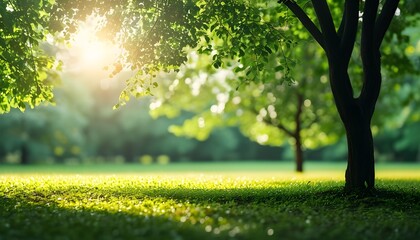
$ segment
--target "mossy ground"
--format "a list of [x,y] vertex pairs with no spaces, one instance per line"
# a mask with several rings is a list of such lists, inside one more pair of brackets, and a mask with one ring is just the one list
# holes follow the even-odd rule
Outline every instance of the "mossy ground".
[[216,239],[420,239],[420,180],[413,171],[413,177],[406,177],[411,168],[404,169],[394,169],[393,179],[386,177],[377,180],[377,190],[374,195],[363,197],[345,194],[343,190],[344,182],[336,171],[332,169],[301,175],[276,174],[258,170],[254,172],[228,171],[194,172],[190,171],[125,173],[82,173],[38,173],[27,171],[23,173],[3,173],[0,177],[0,239]]

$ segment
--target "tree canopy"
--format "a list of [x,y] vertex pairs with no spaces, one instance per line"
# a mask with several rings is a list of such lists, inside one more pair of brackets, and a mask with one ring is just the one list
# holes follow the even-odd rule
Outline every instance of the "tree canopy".
[[[211,54],[214,68],[221,67],[225,58],[235,59],[241,63],[236,66],[234,70],[245,72],[238,85],[253,81],[268,81],[263,75],[266,69],[272,70],[273,65],[267,66],[270,56],[277,56],[276,71],[282,73],[282,81],[291,81],[290,69],[295,64],[287,50],[298,44],[293,35],[309,37],[308,33],[288,9],[294,1],[285,1],[281,5],[274,1],[243,1],[237,0],[215,1],[167,1],[163,0],[153,1],[136,1],[132,0],[118,1],[81,1],[41,0],[35,1],[26,0],[22,1],[2,1],[0,9],[1,78],[2,112],[8,111],[11,107],[25,109],[25,103],[32,107],[46,100],[52,100],[51,89],[54,81],[48,76],[60,67],[43,43],[59,39],[69,39],[77,29],[78,23],[91,15],[105,16],[98,25],[102,28],[98,35],[104,38],[113,40],[126,50],[121,53],[120,59],[110,71],[115,74],[124,69],[133,69],[139,73],[127,83],[127,87],[121,94],[122,103],[130,96],[140,96],[150,94],[150,89],[156,86],[152,79],[158,71],[176,69],[187,59],[183,49],[188,46],[194,48],[200,53]],[[405,0],[402,12],[391,27],[392,34],[385,37],[393,40],[393,47],[385,46],[384,64],[393,63],[400,66],[398,72],[411,64],[399,64],[404,58],[395,58],[393,48],[404,45],[407,40],[402,31],[412,25],[418,5],[417,1]],[[343,7],[341,2],[329,2],[336,22],[341,17]],[[304,7],[309,20],[315,18],[316,13],[311,9],[309,4]]]
[[50,26],[50,21],[55,2],[54,0],[47,1],[39,0],[34,1],[30,0],[25,0],[21,1],[0,1],[0,113],[7,112],[12,108],[19,108],[24,111],[26,104],[33,107],[44,101],[52,101],[52,88],[55,78],[55,70],[60,69],[60,64],[43,48],[42,43],[47,41],[48,37],[52,37],[54,32]]

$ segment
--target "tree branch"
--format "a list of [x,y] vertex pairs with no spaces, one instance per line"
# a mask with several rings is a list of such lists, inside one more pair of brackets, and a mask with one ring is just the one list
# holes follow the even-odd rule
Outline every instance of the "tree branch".
[[285,133],[291,137],[295,137],[294,133],[288,129],[281,123],[280,122],[276,125],[275,126],[285,132]]
[[375,46],[379,48],[381,44],[387,30],[388,29],[397,9],[400,0],[387,0],[384,4],[384,5],[381,12],[376,21],[375,26],[375,37],[376,35],[375,42]]
[[338,37],[334,24],[332,16],[327,3],[326,0],[312,0],[312,3],[320,25],[323,37],[326,40],[327,54],[336,49],[327,49],[333,47],[338,47]]
[[369,0],[371,1],[366,1],[364,10],[361,49],[364,73],[364,81],[360,97],[361,104],[363,107],[367,117],[371,117],[373,114],[377,100],[379,96],[382,79],[381,74],[381,66],[380,53],[379,49],[382,41],[398,6],[399,0],[387,0],[384,5],[380,15],[377,17],[378,12],[379,0]]
[[375,27],[375,23],[379,4],[379,0],[367,0],[365,3],[363,14],[362,32],[361,41],[361,51],[362,59],[365,59],[373,50],[374,45]]
[[[285,132],[285,133],[291,137],[293,137],[295,136],[294,132],[293,132],[287,128],[279,121],[276,123],[270,120],[265,117],[263,117],[263,122],[269,125],[276,127],[281,130]],[[251,109],[251,110],[254,114],[259,115],[259,111],[258,111],[255,109]]]
[[358,26],[359,10],[359,1],[349,0],[345,0],[345,7],[340,27],[338,31],[338,35],[340,40],[340,49],[343,51],[344,59],[350,59],[354,46],[357,33]]
[[363,79],[363,86],[361,92],[360,98],[362,106],[365,108],[365,112],[370,114],[372,108],[375,104],[378,96],[381,83],[380,68],[380,63],[379,48],[375,48],[375,23],[377,15],[379,4],[379,0],[366,0],[363,11],[363,19],[361,37],[361,58],[362,58],[364,74]]
[[289,10],[291,10],[298,19],[314,38],[323,49],[325,50],[325,40],[322,34],[318,28],[303,10],[294,0],[278,0],[278,3],[284,3]]

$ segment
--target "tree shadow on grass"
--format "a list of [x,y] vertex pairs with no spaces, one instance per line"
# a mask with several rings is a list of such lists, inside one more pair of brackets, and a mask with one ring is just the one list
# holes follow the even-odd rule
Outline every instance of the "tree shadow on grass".
[[[199,204],[206,203],[214,203],[223,204],[230,203],[238,206],[242,205],[247,206],[255,204],[262,204],[275,206],[276,204],[299,205],[309,204],[314,207],[319,206],[331,206],[338,205],[341,207],[355,207],[378,208],[389,209],[395,211],[406,212],[415,209],[420,210],[420,188],[412,189],[392,189],[381,187],[377,188],[374,192],[366,195],[348,194],[343,187],[336,186],[319,189],[315,188],[310,184],[297,187],[290,186],[284,187],[244,188],[217,189],[172,187],[168,188],[163,187],[159,188],[141,188],[131,187],[123,188],[118,190],[110,189],[103,192],[101,194],[111,193],[114,195],[127,195],[152,198],[159,197],[181,201],[186,201]],[[420,185],[420,180],[416,182]]]
[[154,216],[144,216],[123,212],[113,212],[90,209],[81,207],[80,209],[70,209],[59,207],[55,204],[35,204],[26,202],[12,198],[0,198],[1,203],[0,224],[0,239],[20,239],[110,239],[207,239],[225,238],[227,234],[222,234],[216,235],[206,232],[203,227],[172,220],[164,217]]
[[[376,239],[384,238],[407,239],[415,239],[420,236],[420,224],[418,220],[420,216],[420,193],[419,189],[409,190],[392,190],[379,188],[374,195],[365,197],[346,195],[341,187],[333,187],[318,189],[309,184],[298,188],[286,187],[211,189],[189,188],[184,186],[155,188],[130,186],[118,188],[67,187],[23,192],[10,196],[0,194],[0,239],[272,239],[271,235],[289,239],[356,239],[360,237]],[[113,208],[107,209],[95,204],[95,200],[99,203],[118,202],[122,210]],[[63,207],[57,199],[66,198],[72,207]]]

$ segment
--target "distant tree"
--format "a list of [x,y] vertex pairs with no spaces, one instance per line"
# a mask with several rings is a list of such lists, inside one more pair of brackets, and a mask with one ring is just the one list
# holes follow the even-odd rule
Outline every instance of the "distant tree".
[[[295,152],[296,171],[303,172],[303,149],[317,147],[334,142],[340,135],[340,128],[337,123],[338,118],[333,105],[330,91],[324,71],[324,60],[312,44],[308,42],[305,48],[296,48],[297,62],[292,75],[298,80],[294,83],[288,84],[282,84],[282,79],[272,66],[273,72],[267,71],[265,78],[275,80],[266,80],[266,83],[251,83],[241,86],[239,91],[236,91],[238,74],[233,71],[234,65],[226,68],[213,69],[211,56],[198,54],[194,51],[190,52],[187,63],[176,73],[157,76],[156,81],[159,86],[152,91],[154,97],[151,106],[151,115],[174,117],[184,111],[192,112],[195,116],[185,121],[179,126],[173,126],[169,129],[178,136],[185,136],[194,137],[202,140],[207,138],[214,129],[227,126],[239,126],[242,133],[246,136],[262,145],[268,145],[279,146],[288,140],[294,148]],[[272,57],[273,65],[276,59]]]

